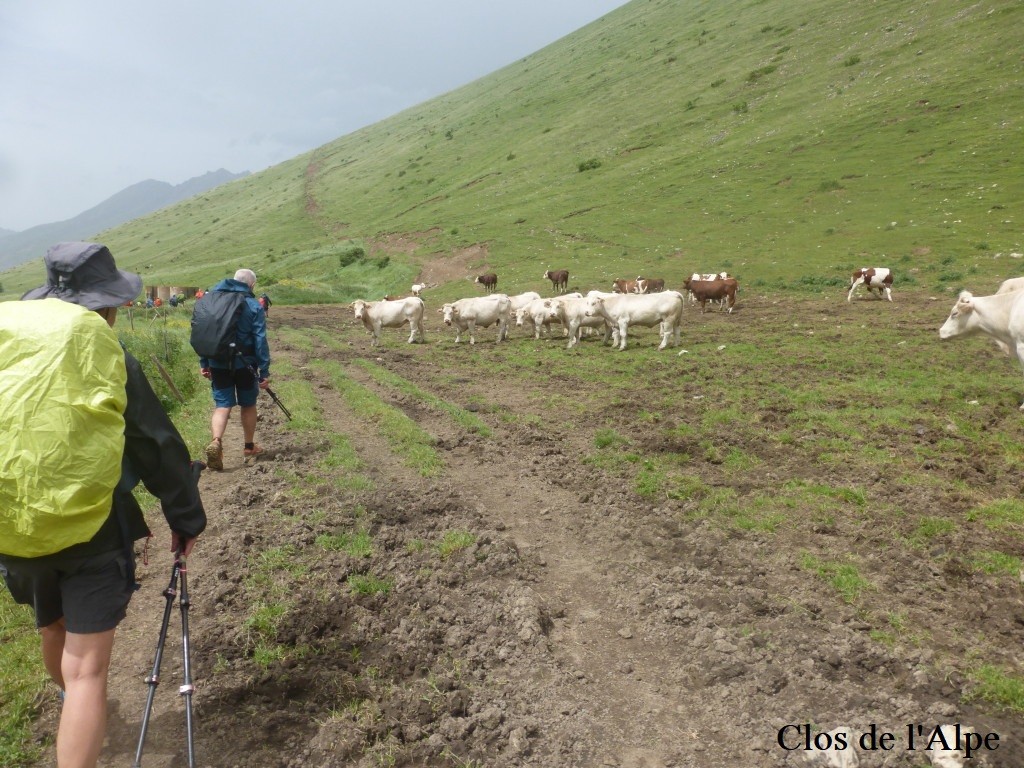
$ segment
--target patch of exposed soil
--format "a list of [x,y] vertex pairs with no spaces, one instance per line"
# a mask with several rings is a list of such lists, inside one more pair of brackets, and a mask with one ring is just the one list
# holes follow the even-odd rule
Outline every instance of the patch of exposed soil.
[[[446,253],[437,253],[419,259],[420,269],[414,282],[422,283],[428,288],[461,280],[472,280],[478,272],[485,271],[489,250],[487,243],[477,243]],[[385,235],[369,242],[370,252],[402,253],[409,257],[426,246],[440,235],[440,230],[435,228],[421,233],[398,233]]]
[[[875,555],[896,532],[862,517],[824,516],[794,508],[795,523],[773,532],[733,529],[687,515],[687,500],[640,498],[614,470],[580,460],[593,451],[594,433],[583,422],[637,429],[637,413],[658,411],[656,384],[706,390],[701,373],[638,387],[628,403],[600,397],[600,387],[573,393],[582,405],[576,412],[552,412],[543,403],[564,393],[566,383],[540,374],[530,389],[519,379],[475,375],[481,361],[493,364],[515,353],[516,337],[505,346],[436,344],[442,331],[429,328],[427,345],[406,346],[392,338],[373,352],[343,307],[273,308],[272,329],[299,329],[306,344],[276,332],[273,354],[311,384],[326,425],[319,433],[289,429],[276,409],[264,403],[258,436],[268,454],[244,467],[238,431],[229,432],[225,472],[204,474],[202,487],[211,522],[188,564],[197,763],[212,768],[260,766],[618,766],[622,768],[747,768],[804,764],[803,751],[786,752],[775,739],[788,723],[896,731],[899,749],[861,753],[861,766],[922,766],[924,753],[906,751],[906,724],[961,722],[1001,735],[1002,747],[985,758],[991,766],[1024,766],[1021,718],[962,703],[964,679],[940,661],[964,652],[978,636],[996,640],[1013,657],[1024,638],[1024,616],[1019,589],[947,559],[943,569],[924,551],[896,561]],[[165,528],[159,531],[128,619],[119,632],[111,681],[112,716],[102,766],[132,763],[170,565]],[[798,559],[804,549],[837,555],[858,551],[907,624],[931,627],[929,642],[880,640],[865,613],[810,578]],[[395,452],[376,427],[340,397],[329,373],[332,364],[400,409],[433,436],[445,469],[425,478]],[[175,612],[143,765],[185,766],[178,618]],[[791,450],[765,455],[766,446],[739,446],[761,452],[764,473],[745,475],[746,488],[734,488],[727,468],[711,454],[702,465],[704,483],[745,496],[756,485],[776,487],[780,477],[824,477]],[[419,399],[379,385],[356,360],[368,360],[481,417],[493,433],[482,437]],[[929,492],[902,490],[879,477],[858,479],[868,488],[900,495],[904,509],[963,504],[951,482]],[[349,439],[373,488],[359,490],[340,482],[353,472],[323,465],[333,432]],[[324,548],[317,539],[362,528],[372,535],[373,553],[358,555]],[[283,606],[266,644],[286,652],[279,660],[259,658],[260,629],[250,619],[261,605]],[[700,455],[705,452],[681,431],[652,441],[648,453]],[[371,574],[392,585],[384,594],[355,595],[350,577]],[[790,323],[792,309],[766,301],[757,311],[758,323]],[[472,542],[444,557],[436,545],[450,532],[470,532]],[[990,475],[983,466],[963,468],[968,482],[1018,483]],[[780,425],[789,415],[768,404],[756,418]],[[793,360],[795,375],[811,375],[813,361]],[[899,322],[925,328],[930,319],[908,316]],[[326,344],[316,331],[341,336],[342,344]],[[262,552],[284,555],[275,572]],[[48,710],[39,730],[52,729],[55,713]]]

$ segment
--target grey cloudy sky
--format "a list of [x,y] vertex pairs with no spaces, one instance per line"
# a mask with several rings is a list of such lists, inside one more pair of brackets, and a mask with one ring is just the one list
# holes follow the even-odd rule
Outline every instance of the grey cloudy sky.
[[0,5],[0,228],[19,230],[72,217],[136,182],[151,178],[175,184],[216,169],[259,171],[474,80],[534,52],[624,4],[626,0],[458,0],[181,0],[168,4],[120,0],[4,0]]

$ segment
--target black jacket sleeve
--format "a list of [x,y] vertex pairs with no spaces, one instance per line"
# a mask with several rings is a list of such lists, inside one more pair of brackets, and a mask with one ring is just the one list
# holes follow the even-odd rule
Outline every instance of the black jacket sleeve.
[[127,405],[125,413],[125,462],[133,475],[160,501],[163,513],[171,530],[189,538],[199,535],[206,527],[206,515],[198,489],[196,476],[192,473],[189,453],[184,441],[165,411],[136,359],[126,351],[127,385]]

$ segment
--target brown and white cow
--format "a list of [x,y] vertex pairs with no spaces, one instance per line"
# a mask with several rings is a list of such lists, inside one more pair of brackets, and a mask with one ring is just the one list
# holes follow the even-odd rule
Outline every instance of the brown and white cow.
[[490,293],[496,290],[498,281],[498,276],[494,273],[486,273],[476,277],[473,283],[482,285],[487,293]]
[[701,306],[701,312],[705,313],[706,301],[719,301],[723,310],[728,306],[728,313],[732,313],[735,303],[736,294],[738,290],[738,281],[734,278],[722,278],[711,280],[695,280],[691,277],[684,281],[684,286]]
[[637,284],[635,280],[620,279],[613,280],[612,287],[612,291],[616,293],[624,294],[637,293]]
[[886,298],[892,302],[891,289],[893,281],[893,272],[887,268],[864,268],[856,269],[851,276],[851,286],[848,296],[848,302],[852,301],[852,297],[858,286],[863,285],[867,287],[869,294],[873,294],[877,290],[879,299]]
[[553,290],[560,292],[566,291],[569,277],[569,270],[547,270],[544,274],[543,278],[552,281]]
[[[690,278],[691,280],[702,281],[709,281],[719,279],[726,279],[732,276],[723,271],[718,273],[693,273]],[[689,304],[696,304],[696,299],[692,292],[688,292]]]
[[644,294],[660,292],[665,290],[665,280],[658,278],[645,278],[639,275],[636,279],[636,288],[635,292],[639,294]]

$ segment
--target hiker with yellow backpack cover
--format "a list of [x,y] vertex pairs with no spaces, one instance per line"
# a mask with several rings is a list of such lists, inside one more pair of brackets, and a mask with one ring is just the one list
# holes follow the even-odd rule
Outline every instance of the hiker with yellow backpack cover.
[[118,269],[108,248],[96,243],[59,243],[45,254],[47,284],[26,293],[20,302],[0,302],[0,490],[0,572],[16,602],[34,606],[46,670],[65,694],[56,744],[58,768],[92,768],[98,760],[106,729],[107,677],[115,632],[135,588],[133,541],[152,535],[132,491],[140,481],[158,500],[171,531],[170,550],[187,555],[207,521],[185,443],[151,387],[137,360],[122,348],[113,329],[118,307],[138,297],[142,286],[141,277]]

